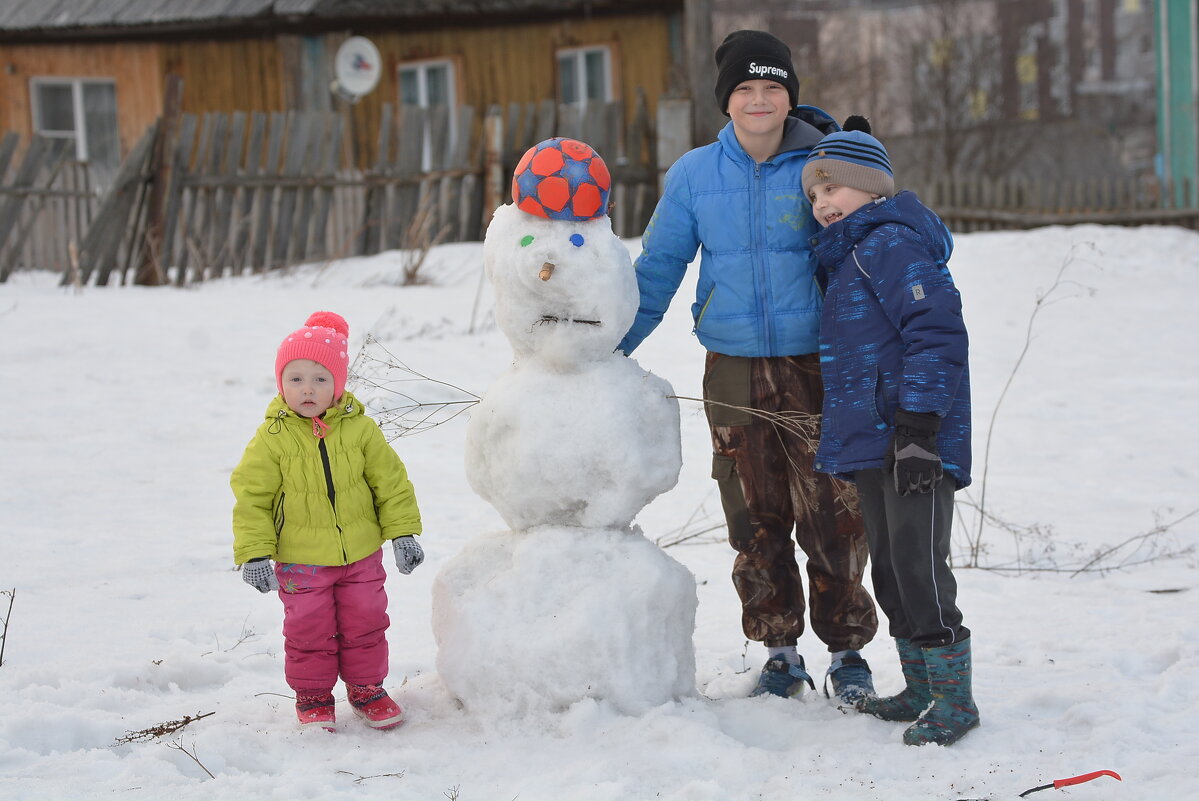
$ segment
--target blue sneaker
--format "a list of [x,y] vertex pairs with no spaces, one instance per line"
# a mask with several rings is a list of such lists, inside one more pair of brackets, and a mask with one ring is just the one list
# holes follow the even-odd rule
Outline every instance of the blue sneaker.
[[832,662],[825,676],[824,693],[826,697],[830,697],[828,685],[831,678],[834,693],[841,702],[853,706],[859,701],[875,695],[871,671],[865,659],[856,651],[850,650],[842,657]]
[[770,694],[786,698],[798,698],[803,692],[805,683],[814,690],[814,682],[806,670],[801,655],[798,665],[793,665],[781,658],[772,658],[767,661],[761,672],[757,685],[749,696],[754,697],[766,694]]

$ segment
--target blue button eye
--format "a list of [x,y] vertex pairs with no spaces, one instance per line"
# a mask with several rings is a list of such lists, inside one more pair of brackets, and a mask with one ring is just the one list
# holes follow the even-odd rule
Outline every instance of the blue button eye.
[[577,247],[581,247],[584,243],[584,237],[581,235],[576,233],[570,237],[570,241],[573,245]]

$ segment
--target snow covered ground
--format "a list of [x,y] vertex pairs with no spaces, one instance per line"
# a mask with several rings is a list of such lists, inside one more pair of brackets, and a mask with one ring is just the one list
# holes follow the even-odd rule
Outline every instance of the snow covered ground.
[[[1196,403],[1199,398],[1199,235],[1178,229],[1079,227],[959,236],[951,268],[964,296],[972,341],[976,486],[961,494],[956,554],[961,606],[974,635],[975,689],[984,724],[951,749],[904,747],[898,725],[842,712],[818,694],[796,701],[746,697],[765,654],[741,635],[728,546],[721,539],[719,508],[700,405],[682,401],[683,472],[676,488],[655,500],[636,520],[651,540],[687,540],[667,550],[696,576],[699,604],[695,634],[698,696],[629,717],[593,700],[519,718],[493,718],[459,708],[437,677],[430,603],[432,579],[469,539],[506,528],[496,511],[471,492],[463,475],[465,416],[394,442],[414,479],[425,520],[427,563],[408,578],[389,571],[393,690],[409,721],[393,733],[367,730],[347,713],[338,733],[298,732],[283,676],[279,602],[250,590],[231,569],[228,476],[274,391],[273,358],[279,339],[320,307],[346,316],[355,348],[369,331],[411,370],[481,395],[510,363],[509,344],[495,326],[478,243],[439,246],[425,265],[429,285],[399,288],[397,253],[304,268],[283,276],[228,279],[185,290],[128,288],[62,290],[48,274],[18,274],[0,288],[0,364],[9,387],[0,460],[0,590],[15,591],[0,665],[0,799],[459,799],[463,801],[657,799],[1007,799],[1058,778],[1106,768],[1123,775],[1033,797],[1099,799],[1197,798],[1194,768],[1199,756],[1199,633],[1194,614],[1199,556],[1182,552],[1199,540]],[[635,354],[642,366],[670,380],[679,396],[698,397],[703,352],[689,332],[687,284],[661,327]],[[896,691],[902,680],[885,632],[865,649],[880,691]],[[130,734],[189,716],[207,715],[173,734],[130,742]],[[820,643],[809,632],[799,645],[814,673],[828,666]],[[961,568],[975,538],[983,567],[1020,568],[1020,572]],[[1106,548],[1116,549],[1093,565],[1120,570],[1072,574]],[[434,400],[444,389],[413,381],[409,394]],[[988,526],[976,529],[984,466]],[[987,429],[1008,378],[1011,388],[998,410],[988,456]],[[1034,338],[1014,374],[1032,319]]]

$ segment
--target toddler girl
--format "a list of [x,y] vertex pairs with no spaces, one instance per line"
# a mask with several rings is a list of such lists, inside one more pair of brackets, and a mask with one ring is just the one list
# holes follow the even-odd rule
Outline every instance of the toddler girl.
[[263,593],[276,589],[284,606],[285,676],[296,696],[299,724],[332,729],[335,719],[334,685],[339,677],[345,682],[350,706],[370,727],[388,729],[402,723],[402,711],[381,686],[388,672],[387,617],[381,545],[390,539],[400,573],[408,574],[424,560],[423,550],[414,537],[422,531],[419,510],[405,466],[354,395],[345,390],[348,368],[348,324],[332,312],[316,312],[278,347],[275,369],[279,391],[230,479],[236,501],[233,516],[235,562],[242,566],[243,580]]

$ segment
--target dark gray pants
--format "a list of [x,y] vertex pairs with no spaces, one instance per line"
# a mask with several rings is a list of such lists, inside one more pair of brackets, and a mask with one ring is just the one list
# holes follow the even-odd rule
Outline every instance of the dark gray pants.
[[962,615],[956,604],[957,585],[948,563],[955,483],[948,475],[932,493],[901,496],[895,491],[893,475],[880,469],[858,470],[855,475],[872,563],[871,573],[876,601],[888,618],[890,636],[910,640],[923,647],[943,646],[966,639],[971,633],[962,624]]

